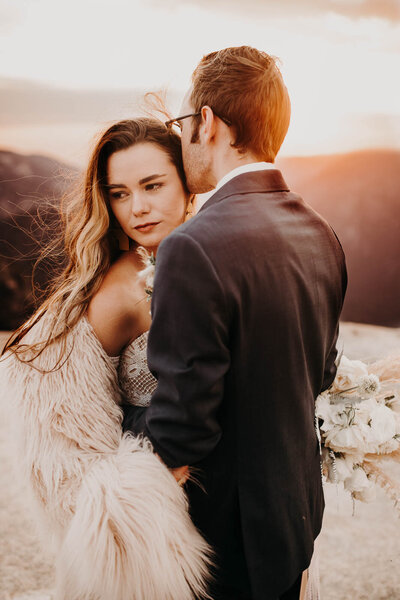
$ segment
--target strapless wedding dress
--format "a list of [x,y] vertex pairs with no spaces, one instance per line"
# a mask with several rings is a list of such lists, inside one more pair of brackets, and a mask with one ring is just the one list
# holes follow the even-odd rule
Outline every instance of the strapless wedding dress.
[[119,384],[126,401],[134,405],[144,407],[149,405],[152,394],[156,387],[157,381],[149,370],[147,363],[147,348],[148,330],[130,343],[122,352],[120,356],[110,357],[113,364],[118,374]]

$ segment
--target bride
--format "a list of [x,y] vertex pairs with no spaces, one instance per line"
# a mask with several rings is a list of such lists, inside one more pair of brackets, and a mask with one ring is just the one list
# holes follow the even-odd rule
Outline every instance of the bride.
[[57,598],[72,600],[182,600],[207,596],[206,589],[211,550],[190,521],[185,493],[176,481],[186,479],[185,467],[171,473],[153,452],[150,444],[121,432],[121,401],[143,406],[147,404],[156,383],[146,365],[146,343],[150,320],[148,297],[140,273],[144,266],[137,250],[140,246],[155,255],[162,240],[187,218],[192,200],[185,183],[179,136],[154,119],[142,118],[115,123],[101,136],[92,154],[86,174],[82,193],[64,215],[64,244],[68,261],[60,277],[54,281],[49,296],[32,317],[15,332],[6,345],[2,362],[6,385],[7,410],[13,422],[12,434],[15,439],[17,464],[31,491],[38,521],[57,558]]

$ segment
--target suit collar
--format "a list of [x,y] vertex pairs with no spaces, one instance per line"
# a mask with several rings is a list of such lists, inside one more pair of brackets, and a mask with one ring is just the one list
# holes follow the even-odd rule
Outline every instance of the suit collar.
[[229,181],[215,192],[204,204],[200,209],[199,212],[230,196],[234,195],[252,193],[265,193],[289,191],[289,188],[283,178],[281,172],[277,169],[265,170],[245,173],[238,175]]

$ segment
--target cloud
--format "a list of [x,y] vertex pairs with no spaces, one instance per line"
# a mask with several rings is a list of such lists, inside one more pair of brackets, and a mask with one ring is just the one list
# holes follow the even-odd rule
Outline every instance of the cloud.
[[18,7],[8,6],[0,6],[0,33],[7,35],[21,20],[22,16],[22,10]]
[[[315,16],[331,12],[352,18],[380,18],[395,22],[400,22],[400,0],[284,0],[280,2],[273,0],[248,0],[244,4],[243,0],[170,0],[169,7],[187,6],[188,4],[230,12],[234,12],[251,17],[255,16],[276,17]],[[164,0],[151,0],[152,4],[160,6],[164,5]]]
[[[62,88],[21,79],[6,78],[0,76],[0,129],[3,127],[60,124],[67,123],[83,123],[115,121],[119,119],[130,118],[134,115],[143,115],[145,109],[152,110],[144,103],[144,95],[146,90],[139,88],[128,90],[109,90],[105,89],[77,90]],[[168,107],[173,106],[178,108],[181,100],[181,94],[171,89],[167,94],[166,102]]]
[[360,2],[348,1],[343,0],[334,2],[335,7],[333,10],[344,15],[355,18],[360,17],[376,17],[386,19],[392,21],[400,21],[400,5],[399,0],[364,0]]

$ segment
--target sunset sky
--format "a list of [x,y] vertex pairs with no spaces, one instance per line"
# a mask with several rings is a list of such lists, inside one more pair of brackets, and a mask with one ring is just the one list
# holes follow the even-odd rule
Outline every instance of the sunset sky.
[[167,86],[170,90],[183,93],[189,82],[191,71],[204,53],[227,46],[249,44],[279,57],[282,71],[292,100],[292,123],[281,153],[288,155],[329,153],[369,147],[400,147],[400,0],[121,0],[0,0],[0,107],[3,111],[0,145],[4,147],[49,152],[71,159],[75,153],[81,157],[90,137],[112,117],[95,111],[92,119],[74,121],[67,111],[60,115],[59,124],[49,125],[37,110],[29,124],[30,106],[28,92],[22,121],[15,109],[7,115],[7,92],[14,79],[40,84],[44,95],[49,87],[67,91],[124,91],[152,90]]

